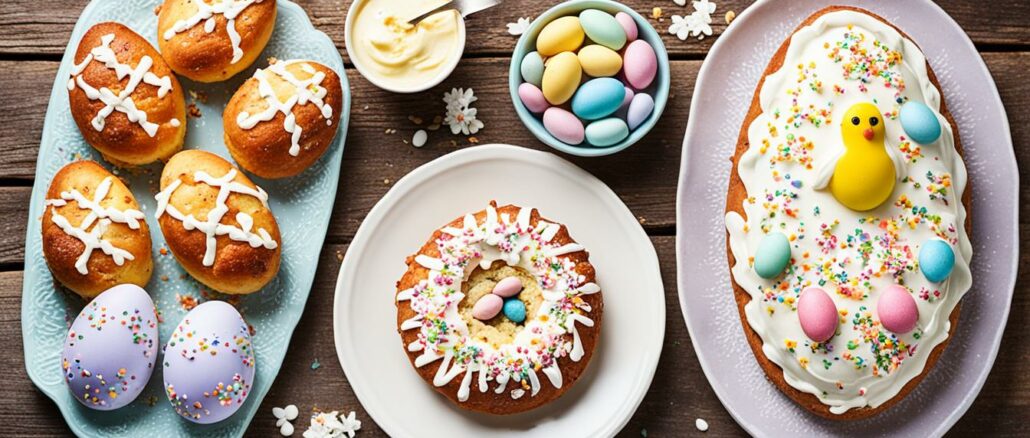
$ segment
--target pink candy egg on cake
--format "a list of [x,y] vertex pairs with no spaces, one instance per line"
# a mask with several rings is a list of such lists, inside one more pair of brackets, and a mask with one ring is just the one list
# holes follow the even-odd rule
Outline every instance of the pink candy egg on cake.
[[500,313],[504,303],[504,299],[499,296],[494,294],[488,294],[481,297],[474,305],[472,311],[472,316],[477,319],[485,321],[491,319]]
[[492,290],[492,294],[505,298],[511,297],[517,295],[523,288],[522,284],[518,277],[506,277],[497,283]]
[[899,334],[907,333],[914,329],[918,321],[918,308],[914,298],[905,287],[898,285],[893,285],[888,287],[884,290],[877,303],[877,314],[884,328],[894,333]]
[[837,309],[832,299],[822,288],[810,287],[802,291],[797,304],[798,317],[803,331],[810,339],[816,342],[825,342],[832,338],[836,331],[839,321]]

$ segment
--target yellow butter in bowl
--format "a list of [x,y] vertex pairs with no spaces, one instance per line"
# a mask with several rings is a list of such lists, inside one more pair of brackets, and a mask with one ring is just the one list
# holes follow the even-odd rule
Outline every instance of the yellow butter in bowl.
[[465,36],[464,22],[456,10],[443,11],[430,16],[413,26],[406,21],[421,11],[429,10],[441,4],[441,0],[358,0],[353,3],[348,14],[346,44],[351,60],[357,68],[370,82],[388,91],[403,92],[413,92],[422,91],[436,85],[449,75],[456,65],[464,48]]

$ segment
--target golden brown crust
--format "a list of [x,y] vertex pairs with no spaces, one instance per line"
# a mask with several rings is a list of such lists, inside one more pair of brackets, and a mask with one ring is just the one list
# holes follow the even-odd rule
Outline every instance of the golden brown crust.
[[[467,410],[502,415],[519,413],[541,406],[560,397],[581,377],[590,361],[599,338],[602,324],[603,304],[602,292],[581,296],[593,308],[589,315],[594,320],[594,326],[578,328],[585,354],[579,362],[566,358],[560,359],[561,372],[563,379],[562,389],[555,388],[544,379],[536,396],[527,395],[515,400],[506,392],[497,395],[492,389],[484,393],[474,389],[470,393],[468,400],[460,403],[457,398],[461,379],[454,379],[442,387],[435,387],[431,381],[440,365],[439,361],[415,368],[414,362],[420,353],[405,350],[417,373],[434,389],[460,407]],[[439,258],[439,251],[435,242],[443,232],[438,228],[417,253],[407,258],[408,269],[397,284],[397,292],[412,288],[428,276],[429,270],[414,261],[419,254]],[[419,331],[414,329],[403,331],[399,328],[402,322],[415,316],[415,311],[411,309],[409,301],[395,301],[398,310],[397,315],[398,330],[404,347],[417,339]],[[560,257],[575,262],[577,272],[585,277],[585,282],[595,282],[595,271],[589,260],[588,251],[578,251]],[[569,234],[566,226],[561,225],[561,229],[551,241],[560,246],[575,242]],[[513,204],[497,208],[498,215],[507,214],[515,218],[521,208]],[[558,223],[542,217],[534,208],[531,215],[530,224],[534,228],[539,221]],[[462,227],[464,221],[462,216],[443,227]],[[486,213],[485,209],[473,215],[480,224],[485,220]],[[570,342],[572,335],[566,335]]]
[[[930,352],[923,372],[905,384],[897,395],[876,408],[866,407],[851,409],[840,415],[831,413],[828,405],[822,404],[815,395],[803,392],[791,386],[785,381],[782,369],[766,357],[762,350],[762,340],[747,321],[744,308],[752,298],[734,279],[733,287],[739,315],[744,332],[756,358],[769,380],[794,401],[809,411],[822,417],[834,420],[855,420],[872,417],[888,409],[909,394],[930,371],[945,349],[957,325],[961,305],[957,306],[950,316],[951,330],[947,339]],[[760,91],[767,76],[779,70],[783,63],[790,41],[789,37],[781,45],[767,66],[756,88],[749,111],[741,127],[735,152],[732,158],[732,169],[727,197],[726,213],[735,212],[744,217],[743,204],[748,196],[738,171],[739,160],[749,146],[747,132],[751,122],[762,113],[759,100]],[[909,36],[885,19],[864,9],[845,6],[830,6],[814,13],[796,28],[795,32],[812,23],[821,16],[834,11],[849,10],[869,15],[894,28],[907,39],[912,40]],[[963,151],[956,124],[947,107],[942,92],[941,113],[947,120],[955,134],[955,147],[961,156]],[[971,186],[967,183],[962,200],[968,213],[971,201]],[[729,236],[727,232],[727,253],[730,269],[737,262],[729,246]],[[940,85],[928,62],[927,69],[931,82],[940,90]],[[971,228],[970,215],[967,216],[965,225],[968,233]]]
[[[240,87],[226,106],[223,115],[224,141],[234,160],[244,169],[260,177],[272,179],[289,177],[298,174],[313,164],[325,153],[338,131],[343,102],[343,92],[338,74],[328,67],[313,61],[303,62],[326,75],[320,85],[327,90],[323,101],[333,109],[328,125],[318,106],[310,101],[304,105],[297,104],[293,108],[297,123],[301,128],[300,150],[297,156],[289,155],[293,136],[282,127],[286,116],[279,111],[272,120],[260,122],[251,129],[242,129],[237,122],[238,115],[243,112],[254,114],[265,110],[268,106],[259,91],[258,78],[250,78]],[[284,101],[295,94],[295,87],[277,80],[273,85],[280,100]],[[308,79],[313,75],[303,70],[301,62],[288,65],[287,70],[300,80]]]
[[[176,77],[157,51],[143,38],[124,25],[112,22],[106,22],[95,25],[87,31],[79,43],[73,60],[76,65],[82,63],[94,48],[102,45],[101,38],[109,33],[116,36],[110,45],[119,62],[135,67],[144,55],[153,59],[152,73],[159,77],[170,77],[172,90],[162,98],[158,98],[159,87],[141,82],[130,96],[137,108],[147,113],[148,121],[160,125],[156,135],[151,138],[138,123],[131,121],[125,113],[116,110],[106,117],[103,131],[96,131],[91,122],[106,105],[100,100],[90,100],[80,85],[69,90],[69,102],[71,113],[85,140],[102,154],[107,161],[119,165],[140,165],[167,159],[182,148],[186,130],[185,103],[182,89]],[[130,78],[119,79],[115,71],[95,60],[87,65],[81,74],[83,80],[91,86],[98,89],[105,87],[117,93],[124,89]],[[180,126],[173,126],[172,120],[177,120]]]
[[223,14],[214,14],[215,30],[209,33],[204,30],[205,25],[204,21],[166,40],[163,34],[180,20],[187,20],[198,11],[195,1],[203,1],[211,5],[212,0],[166,0],[161,7],[158,18],[158,43],[165,60],[177,73],[199,82],[216,82],[228,79],[250,66],[264,49],[273,32],[276,16],[276,1],[267,0],[249,5],[235,18],[234,26],[240,37],[240,47],[243,52],[243,57],[235,63],[231,63],[233,56],[233,49],[227,29],[227,21]]
[[[198,230],[186,230],[181,222],[166,212],[158,217],[158,222],[169,249],[186,271],[200,282],[217,291],[230,294],[245,294],[257,291],[274,278],[279,269],[282,245],[279,229],[272,212],[257,199],[251,196],[233,193],[225,202],[229,208],[220,223],[240,227],[235,217],[240,211],[253,217],[253,230],[265,229],[278,244],[277,248],[252,247],[246,242],[236,241],[225,235],[216,236],[216,247],[215,260],[212,266],[203,266],[203,259],[206,252],[206,235]],[[212,153],[196,150],[186,150],[172,157],[163,170],[160,184],[162,191],[177,179],[183,181],[169,199],[169,204],[175,207],[185,215],[192,215],[200,220],[206,220],[208,212],[214,208],[219,190],[204,183],[198,183],[194,178],[195,172],[201,170],[216,178],[224,176],[234,167],[227,161]],[[253,188],[257,187],[242,172],[238,172],[234,181]]]
[[[41,223],[43,255],[55,279],[70,290],[85,298],[91,298],[118,284],[133,284],[144,288],[151,277],[153,268],[150,233],[145,220],[141,220],[139,229],[131,229],[127,224],[112,222],[102,236],[116,247],[127,251],[133,255],[134,260],[125,260],[122,266],[117,265],[112,257],[97,249],[92,252],[86,266],[88,271],[85,276],[77,271],[75,264],[85,249],[85,245],[78,239],[68,234],[53,222],[53,210],[67,219],[72,226],[78,227],[91,210],[79,209],[77,202],[73,200],[62,206],[46,206]],[[88,199],[93,199],[95,191],[105,178],[112,177],[112,184],[107,196],[99,204],[104,207],[112,207],[121,210],[132,209],[139,210],[139,206],[131,192],[121,180],[93,161],[79,161],[68,164],[58,171],[51,182],[46,195],[46,199],[60,199],[63,191],[77,190]]]

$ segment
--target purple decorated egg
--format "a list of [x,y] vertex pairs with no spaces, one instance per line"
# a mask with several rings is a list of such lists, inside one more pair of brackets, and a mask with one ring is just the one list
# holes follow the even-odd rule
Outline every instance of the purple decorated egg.
[[629,43],[637,39],[638,35],[638,28],[633,18],[628,14],[624,12],[618,12],[615,16],[616,21],[622,26],[626,34],[626,38]]
[[158,340],[158,320],[153,302],[147,292],[137,286],[128,284],[116,286],[103,292],[85,306],[72,323],[64,343],[61,365],[65,380],[75,399],[88,408],[99,410],[113,410],[129,404],[140,394],[151,377],[157,356]]
[[558,140],[571,145],[577,145],[583,142],[585,135],[585,129],[583,124],[574,114],[559,107],[551,107],[544,112],[543,119],[543,124],[546,130]]
[[839,322],[838,311],[832,299],[823,289],[816,287],[809,287],[802,291],[797,304],[798,317],[803,331],[810,339],[816,342],[826,342],[834,336]]
[[518,89],[518,92],[520,99],[528,110],[534,113],[543,113],[550,105],[541,90],[531,83],[526,82],[521,84]]
[[255,373],[255,357],[248,326],[236,309],[224,301],[208,301],[197,306],[188,312],[172,334],[164,349],[163,376],[166,395],[177,413],[190,421],[203,424],[214,423],[228,418],[242,406],[251,390]]
[[918,321],[918,308],[915,300],[905,287],[898,285],[891,285],[884,290],[877,303],[877,314],[884,328],[896,334],[908,333],[914,329]]
[[657,56],[653,48],[645,40],[636,40],[629,44],[624,51],[623,71],[627,80],[631,86],[637,90],[642,90],[648,87],[653,81],[656,75],[658,67]]
[[521,291],[523,287],[520,279],[517,277],[511,276],[513,277],[507,277],[499,281],[492,290],[492,293],[501,297],[506,298],[517,295]]
[[488,294],[481,297],[474,305],[472,311],[472,316],[479,320],[485,321],[493,318],[501,311],[504,301],[500,296],[493,294]]

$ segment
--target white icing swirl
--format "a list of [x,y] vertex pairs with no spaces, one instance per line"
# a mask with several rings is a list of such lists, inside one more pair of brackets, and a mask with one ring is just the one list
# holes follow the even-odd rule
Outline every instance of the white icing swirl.
[[[896,396],[903,386],[924,370],[929,353],[948,337],[950,314],[971,285],[970,262],[973,251],[964,227],[966,212],[961,201],[967,176],[961,156],[956,152],[951,126],[940,113],[941,94],[929,79],[925,58],[917,46],[890,26],[870,16],[852,11],[836,11],[824,15],[792,35],[781,69],[767,77],[759,93],[762,112],[748,127],[749,148],[741,157],[737,170],[749,196],[742,206],[747,219],[732,211],[726,217],[731,250],[738,263],[731,270],[735,281],[752,296],[744,310],[749,324],[763,340],[763,354],[783,369],[785,380],[793,387],[816,396],[837,415],[856,407],[876,407]],[[815,190],[816,171],[843,149],[839,121],[850,106],[862,102],[873,102],[884,116],[888,148],[899,148],[910,176],[899,181],[889,201],[871,211],[859,214],[839,204],[828,191]],[[820,345],[808,339],[799,325],[796,300],[800,291],[809,286],[821,286],[829,293],[841,315],[836,336]],[[914,296],[919,312],[917,328],[898,336],[881,327],[875,307],[882,290],[896,283],[906,286]],[[909,100],[923,102],[937,115],[944,132],[932,145],[918,145],[908,140],[897,118],[900,104]],[[763,237],[772,230],[789,236],[792,259],[785,275],[767,281],[756,274],[750,262]],[[952,277],[939,284],[930,282],[919,272],[917,257],[922,244],[939,237],[949,243],[957,255]]]
[[210,5],[204,0],[196,0],[192,2],[197,8],[197,12],[193,16],[176,22],[164,33],[163,38],[169,40],[179,33],[184,32],[204,21],[204,31],[209,34],[215,31],[216,25],[215,15],[223,15],[227,22],[226,29],[232,48],[233,54],[230,64],[235,64],[243,57],[244,53],[240,46],[241,38],[235,27],[235,19],[248,7],[253,4],[262,2],[263,0],[215,0]]
[[[293,110],[296,105],[314,104],[319,110],[327,125],[331,127],[333,110],[331,106],[323,100],[329,91],[320,85],[325,78],[325,73],[317,70],[306,61],[298,60],[276,62],[265,69],[258,69],[253,75],[258,81],[258,87],[259,95],[265,100],[267,107],[264,111],[254,114],[243,112],[238,114],[236,122],[241,129],[248,130],[253,128],[262,122],[272,121],[279,112],[284,115],[283,127],[286,132],[291,134],[291,146],[288,152],[292,156],[299,156],[302,127],[298,125]],[[269,80],[268,73],[272,73],[293,87],[295,93],[282,103],[277,96],[276,91]],[[294,64],[300,64],[300,69],[311,75],[308,79],[300,80],[286,68]]]

